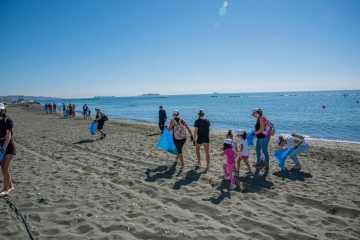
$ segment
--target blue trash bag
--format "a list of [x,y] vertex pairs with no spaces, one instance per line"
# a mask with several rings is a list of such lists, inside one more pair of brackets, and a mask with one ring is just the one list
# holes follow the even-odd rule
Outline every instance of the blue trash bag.
[[50,114],[50,112],[48,108],[46,108],[46,114]]
[[255,131],[254,129],[250,131],[247,133],[247,139],[248,147],[250,148],[254,146],[254,141],[255,143],[256,136],[251,135],[256,132]]
[[[2,161],[5,154],[5,152],[3,153],[0,152],[0,163]],[[0,147],[0,151],[2,149],[1,145]]]
[[157,148],[160,148],[164,150],[173,154],[178,155],[178,152],[176,147],[174,143],[173,136],[171,132],[169,132],[167,128],[164,128],[164,130],[162,136],[157,144]]
[[284,167],[286,159],[289,155],[294,149],[294,147],[291,147],[286,150],[283,150],[281,149],[274,152],[273,151],[273,155],[279,164],[280,168],[284,171],[285,169],[285,165]]
[[92,124],[90,126],[90,131],[91,135],[94,135],[96,133],[98,124],[95,120],[93,123],[92,121]]

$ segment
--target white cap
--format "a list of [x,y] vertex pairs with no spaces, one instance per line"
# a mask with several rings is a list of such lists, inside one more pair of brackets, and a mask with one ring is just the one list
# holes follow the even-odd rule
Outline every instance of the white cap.
[[99,110],[99,107],[95,107],[95,110]]
[[204,114],[204,109],[199,109],[198,112],[198,114]]
[[253,110],[252,108],[251,116],[256,112],[260,111],[259,110],[259,108],[254,108]]
[[5,105],[2,103],[0,103],[0,109],[5,109]]
[[226,144],[227,144],[231,145],[233,141],[230,139],[225,139],[223,143]]
[[179,115],[180,114],[178,110],[174,110],[173,115]]
[[244,133],[244,130],[240,129],[241,130],[237,130],[236,135],[236,136],[241,135]]

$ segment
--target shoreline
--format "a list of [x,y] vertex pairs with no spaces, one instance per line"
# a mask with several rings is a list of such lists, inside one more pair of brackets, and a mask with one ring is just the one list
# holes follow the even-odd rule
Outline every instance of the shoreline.
[[[282,239],[359,239],[360,199],[358,191],[360,183],[356,170],[360,167],[360,150],[357,144],[326,142],[309,140],[311,147],[309,151],[298,156],[304,168],[299,171],[281,172],[274,157],[270,157],[270,170],[266,172],[256,170],[254,176],[245,176],[246,166],[241,165],[240,176],[236,178],[238,189],[229,190],[229,181],[223,180],[222,164],[226,158],[211,155],[211,168],[207,171],[204,166],[198,170],[192,166],[196,159],[194,146],[187,141],[183,149],[185,164],[184,170],[174,163],[175,156],[155,147],[161,135],[156,124],[110,119],[105,124],[106,139],[99,141],[99,135],[90,136],[89,127],[93,119],[83,120],[81,115],[74,118],[63,118],[62,114],[45,115],[43,108],[18,107],[7,109],[14,122],[14,135],[17,153],[11,164],[10,170],[15,188],[8,197],[26,217],[35,238],[42,239],[56,238],[61,239],[180,239]],[[3,203],[0,221],[0,238],[11,239],[28,239],[22,222],[17,221],[15,212]],[[218,149],[226,135],[220,131],[210,131],[210,150]],[[255,161],[254,148],[250,148],[249,164]],[[269,154],[278,148],[272,140],[269,145]],[[289,170],[294,163],[289,158],[285,165]],[[201,163],[205,164],[204,154],[201,150]]]

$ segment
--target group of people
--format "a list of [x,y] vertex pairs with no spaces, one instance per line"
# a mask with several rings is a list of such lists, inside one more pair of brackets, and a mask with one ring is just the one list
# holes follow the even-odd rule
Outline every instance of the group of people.
[[50,112],[48,113],[51,114],[54,112],[55,114],[57,110],[57,106],[56,103],[50,104],[52,103],[45,103],[44,107],[46,112]]
[[[203,109],[199,109],[198,116],[194,123],[194,131],[192,132],[186,121],[180,117],[180,113],[177,109],[173,113],[173,118],[170,122],[167,130],[173,133],[173,138],[178,154],[175,161],[180,161],[181,169],[184,169],[185,165],[182,149],[187,139],[187,132],[190,136],[190,139],[196,147],[196,158],[195,167],[201,168],[201,164],[200,147],[204,147],[206,162],[206,169],[210,169],[210,155],[209,151],[210,135],[210,121],[205,118],[205,113]],[[246,175],[252,175],[253,173],[250,165],[248,161],[249,157],[249,149],[247,139],[247,132],[241,129],[236,132],[236,136],[239,140],[239,144],[235,141],[231,130],[229,130],[223,142],[223,146],[220,148],[220,152],[214,150],[214,154],[221,156],[226,156],[227,160],[223,165],[224,179],[231,181],[230,189],[234,189],[238,186],[235,183],[234,176],[239,175],[241,161],[244,161],[247,167]],[[265,171],[269,170],[270,157],[269,156],[268,147],[273,129],[269,124],[271,124],[264,115],[261,108],[253,108],[251,114],[256,120],[254,130],[251,134],[257,139],[255,145],[256,157],[256,161],[253,165],[253,167],[261,169]],[[293,136],[289,136],[285,137],[280,135],[276,142],[277,145],[282,148],[293,147],[294,149],[289,156],[295,164],[292,169],[301,169],[301,165],[297,155],[304,152],[308,151],[310,147],[304,138]],[[166,112],[162,106],[159,106],[159,128],[163,134],[165,123],[167,119]]]
[[83,114],[84,119],[91,119],[91,111],[89,107],[88,107],[86,103],[85,103],[83,107],[82,116]]

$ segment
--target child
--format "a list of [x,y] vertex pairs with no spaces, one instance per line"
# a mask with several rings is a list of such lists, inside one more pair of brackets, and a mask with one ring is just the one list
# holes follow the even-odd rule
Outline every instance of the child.
[[224,152],[218,154],[219,156],[223,156],[226,155],[227,161],[227,162],[223,164],[224,178],[225,180],[229,180],[230,178],[231,183],[230,188],[231,190],[236,188],[237,186],[235,183],[234,177],[233,174],[233,168],[235,164],[235,159],[234,154],[237,158],[238,155],[234,149],[233,150],[232,143],[233,141],[230,139],[225,139],[223,143]]
[[250,164],[248,163],[249,153],[247,140],[247,135],[246,131],[242,130],[238,130],[236,135],[237,135],[238,138],[240,138],[239,149],[240,155],[237,159],[237,164],[236,171],[235,175],[239,176],[240,164],[241,160],[245,160],[244,161],[248,169],[248,173],[247,171],[246,175],[252,175],[253,173],[251,170]]

